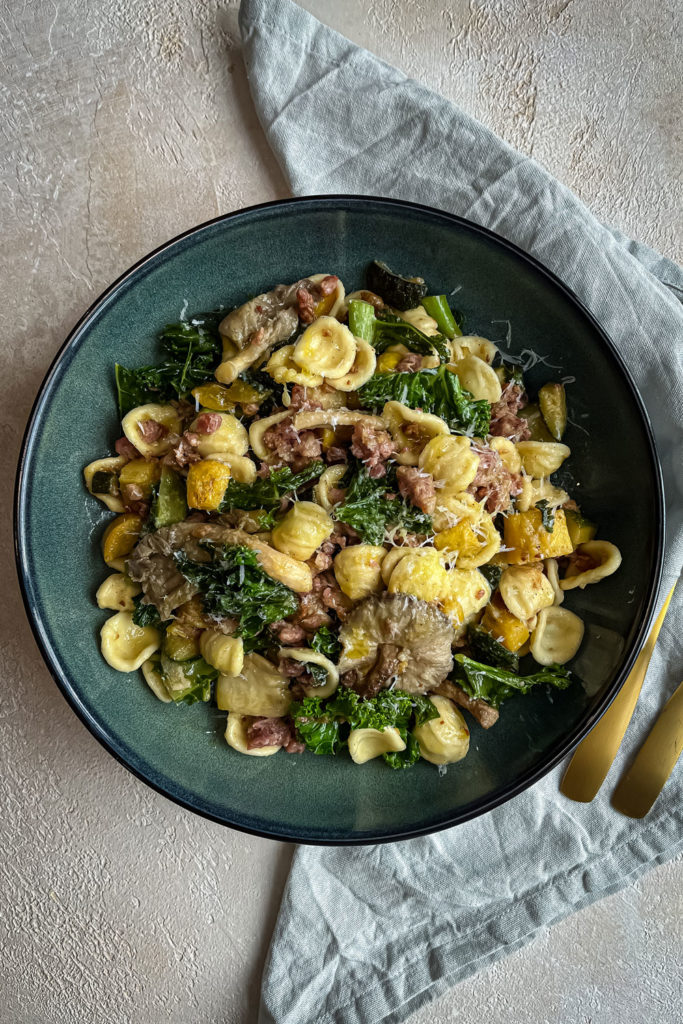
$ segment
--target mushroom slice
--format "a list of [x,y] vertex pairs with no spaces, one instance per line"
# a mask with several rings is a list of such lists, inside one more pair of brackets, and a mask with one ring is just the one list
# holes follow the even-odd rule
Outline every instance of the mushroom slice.
[[353,671],[359,681],[359,690],[364,691],[364,681],[374,693],[394,679],[399,688],[411,693],[424,693],[434,689],[446,678],[453,665],[451,648],[454,632],[449,619],[433,605],[412,595],[397,593],[367,598],[354,609],[340,629],[339,637],[343,647],[339,665],[340,675]]

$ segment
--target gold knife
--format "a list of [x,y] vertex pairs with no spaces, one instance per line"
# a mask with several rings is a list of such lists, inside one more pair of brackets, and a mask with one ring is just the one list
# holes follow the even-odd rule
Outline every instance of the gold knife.
[[630,674],[612,703],[588,735],[576,749],[561,783],[560,790],[566,796],[578,802],[590,802],[598,792],[613,762],[635,708],[658,636],[675,589],[674,584],[659,613],[646,642],[641,651]]
[[643,818],[649,811],[669,777],[683,749],[683,683],[681,683],[662,710],[633,763],[621,780],[612,797],[612,804],[618,811],[632,818]]

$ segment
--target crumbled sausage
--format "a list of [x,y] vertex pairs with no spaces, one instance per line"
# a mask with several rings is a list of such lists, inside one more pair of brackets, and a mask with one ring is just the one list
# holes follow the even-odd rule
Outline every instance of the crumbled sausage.
[[415,467],[402,466],[397,471],[397,479],[401,495],[422,511],[429,514],[434,511],[436,504],[436,490],[433,478],[430,474],[424,472]]
[[526,404],[527,397],[522,387],[513,383],[508,383],[504,389],[499,400],[491,406],[491,418],[490,431],[491,435],[504,437],[515,442],[528,439],[531,435],[527,420],[516,415],[520,408]]
[[485,500],[485,507],[488,512],[495,514],[508,510],[511,504],[511,498],[521,493],[522,487],[521,477],[510,472],[503,463],[498,452],[485,446],[474,449],[479,457],[479,463],[475,477],[468,490],[479,501]]
[[323,408],[322,403],[314,397],[315,391],[303,385],[295,384],[291,390],[289,412],[318,410]]
[[270,628],[277,636],[280,644],[288,646],[295,646],[303,642],[306,638],[305,633],[302,627],[284,620],[279,621],[271,624]]
[[294,427],[292,421],[288,418],[272,426],[263,436],[263,442],[266,447],[275,454],[282,464],[290,464],[295,471],[299,471],[312,462],[320,458],[322,447],[320,438],[311,430],[298,432]]
[[354,427],[352,436],[351,453],[363,461],[371,478],[378,479],[386,475],[386,462],[396,451],[395,443],[387,431],[375,427],[365,421],[359,421]]
[[145,442],[150,444],[158,441],[165,437],[168,433],[168,428],[164,425],[153,419],[137,420],[137,426],[142,437]]
[[211,412],[207,412],[201,414],[197,419],[195,425],[195,429],[198,434],[209,435],[214,433],[221,427],[222,419],[220,413]]
[[315,314],[316,301],[311,291],[303,287],[297,289],[296,295],[299,317],[302,323],[309,324],[313,321]]
[[118,455],[129,460],[140,458],[140,453],[130,441],[126,437],[122,437],[115,442],[115,449]]
[[253,749],[275,745],[283,747],[288,753],[301,752],[306,748],[296,740],[293,724],[288,719],[280,718],[274,718],[256,717],[251,720],[247,728],[247,749]]
[[163,463],[173,469],[180,470],[195,462],[200,461],[202,457],[197,450],[200,439],[200,435],[186,430],[183,435],[172,434],[169,439],[171,443],[170,451],[162,458]]
[[420,370],[422,365],[422,356],[416,353],[410,352],[403,356],[402,358],[396,366],[396,372],[415,372]]

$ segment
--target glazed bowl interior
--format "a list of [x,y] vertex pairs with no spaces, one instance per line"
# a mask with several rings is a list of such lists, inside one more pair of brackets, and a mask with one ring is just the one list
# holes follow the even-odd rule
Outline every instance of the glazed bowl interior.
[[[661,562],[662,526],[661,482],[649,428],[636,392],[599,327],[559,282],[521,252],[482,229],[442,213],[399,202],[348,197],[321,197],[270,204],[221,218],[180,237],[141,262],[110,289],[77,326],[47,376],[27,430],[18,483],[16,524],[19,565],[28,612],[48,665],[67,698],[97,738],[137,775],[170,797],[200,813],[244,830],[311,842],[370,842],[412,836],[452,825],[498,805],[546,773],[591,726],[624,680],[650,618]],[[225,714],[203,704],[186,707],[160,704],[137,674],[123,675],[106,666],[99,653],[98,632],[108,613],[95,607],[94,592],[106,574],[98,543],[110,514],[83,490],[82,467],[111,451],[119,432],[114,388],[113,363],[135,366],[156,360],[155,332],[182,314],[235,305],[275,284],[320,271],[339,274],[349,291],[362,285],[365,265],[377,256],[401,271],[423,275],[432,292],[446,292],[465,316],[467,333],[489,337],[517,356],[525,349],[542,357],[526,373],[531,392],[548,380],[573,379],[568,387],[570,423],[565,439],[573,452],[563,481],[599,529],[599,537],[613,541],[624,554],[620,571],[598,585],[568,593],[565,605],[585,619],[587,636],[572,667],[579,681],[563,693],[541,690],[505,703],[497,726],[485,732],[472,721],[471,749],[465,760],[441,772],[423,761],[410,771],[391,771],[381,760],[356,767],[347,756],[284,755],[260,759],[237,754],[224,742]]]

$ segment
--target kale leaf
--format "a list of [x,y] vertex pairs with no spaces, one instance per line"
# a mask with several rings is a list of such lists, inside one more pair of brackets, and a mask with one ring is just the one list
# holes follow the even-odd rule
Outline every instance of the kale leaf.
[[196,702],[208,702],[211,697],[212,684],[218,677],[218,671],[200,656],[181,662],[176,662],[163,656],[155,667],[162,679],[169,697],[176,703],[182,702],[190,705]]
[[412,767],[420,758],[420,750],[418,741],[412,732],[409,732],[405,729],[399,729],[401,737],[406,744],[405,750],[388,752],[383,755],[384,760],[393,770],[399,770]]
[[378,354],[382,353],[393,344],[403,343],[410,351],[423,355],[431,356],[436,353],[442,363],[447,362],[451,359],[451,353],[446,339],[439,335],[429,336],[425,334],[412,324],[400,317],[387,312],[380,312],[376,317],[374,326],[372,344]]
[[479,626],[471,626],[468,630],[468,637],[469,643],[476,656],[482,658],[484,662],[496,667],[518,674],[519,670],[519,655],[509,650],[485,629]]
[[206,381],[220,361],[222,347],[217,326],[224,315],[221,311],[200,314],[190,320],[168,325],[160,332],[159,339],[164,358],[162,363],[131,369],[116,364],[115,371],[120,416],[122,417],[134,407],[149,402],[163,402],[186,397],[194,387]]
[[333,517],[353,527],[365,542],[376,545],[382,544],[388,528],[396,526],[417,534],[431,534],[433,530],[431,517],[399,497],[387,498],[385,493],[398,490],[394,467],[390,467],[386,477],[378,480],[370,477],[366,468],[360,464],[353,474],[347,488],[344,500],[340,505],[335,506],[332,512]]
[[188,558],[183,551],[174,552],[174,558],[179,571],[186,579],[196,585],[201,593],[204,610],[210,615],[218,618],[235,617],[240,621],[236,634],[249,641],[260,636],[270,623],[287,618],[295,613],[299,606],[298,598],[289,588],[267,575],[260,566],[256,553],[248,547],[216,544],[206,541],[201,544],[213,556],[210,562],[195,562]]
[[446,421],[451,431],[484,438],[489,432],[491,413],[490,403],[485,400],[475,400],[471,394],[463,388],[457,375],[441,365],[438,369],[419,370],[413,373],[405,372],[377,373],[356,392],[363,407],[376,411],[381,410],[387,401],[394,400],[414,409],[418,408],[438,416]]
[[492,591],[498,587],[503,571],[503,565],[489,563],[479,567],[479,570],[486,579]]
[[140,627],[151,626],[157,628],[161,625],[161,621],[158,610],[154,604],[143,603],[143,595],[139,594],[132,599],[135,606],[132,616],[133,622]]
[[547,499],[542,499],[536,503],[536,507],[541,511],[542,520],[542,524],[546,532],[552,533],[554,529],[555,517],[555,508],[551,507]]
[[507,670],[478,662],[462,654],[456,654],[454,660],[454,679],[472,699],[482,699],[497,709],[504,700],[516,694],[524,694],[537,685],[548,684],[560,689],[566,689],[572,682],[570,671],[561,666],[554,665],[527,676],[518,676]]
[[335,754],[341,746],[340,722],[326,708],[321,698],[309,697],[300,702],[295,702],[291,705],[290,710],[299,740],[305,744],[307,749],[316,754]]
[[336,662],[341,651],[341,643],[333,631],[328,626],[321,626],[315,633],[311,641],[310,645],[313,650],[324,655],[334,662]]
[[295,492],[306,484],[318,478],[326,467],[322,461],[317,461],[310,464],[298,473],[293,473],[289,467],[272,470],[266,478],[258,478],[251,484],[239,483],[231,479],[229,482],[220,506],[220,511],[224,512],[232,509],[249,510],[263,509],[270,512],[279,510],[281,499],[286,496]]

